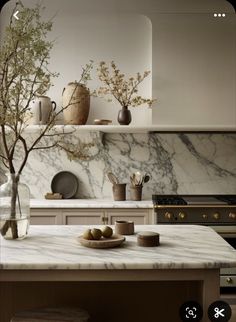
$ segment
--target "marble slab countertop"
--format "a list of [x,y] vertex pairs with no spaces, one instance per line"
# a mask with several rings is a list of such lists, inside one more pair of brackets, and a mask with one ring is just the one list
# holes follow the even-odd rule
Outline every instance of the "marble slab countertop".
[[111,199],[66,199],[58,200],[38,199],[31,199],[30,202],[30,207],[33,208],[153,208],[153,205],[152,200],[133,201],[129,200],[123,201],[115,201]]
[[0,238],[0,269],[14,270],[15,269],[42,269],[57,270],[62,269],[71,270],[80,269],[93,270],[106,269],[110,270],[131,269],[212,269],[232,267],[236,266],[236,251],[212,229],[208,227],[193,225],[186,226],[184,225],[141,225],[135,227],[136,233],[140,231],[154,231],[160,233],[160,246],[156,247],[141,247],[136,245],[137,235],[126,236],[126,240],[121,247],[106,249],[97,249],[87,248],[83,246],[78,242],[77,237],[89,226],[31,226],[28,237],[21,241],[10,241]]

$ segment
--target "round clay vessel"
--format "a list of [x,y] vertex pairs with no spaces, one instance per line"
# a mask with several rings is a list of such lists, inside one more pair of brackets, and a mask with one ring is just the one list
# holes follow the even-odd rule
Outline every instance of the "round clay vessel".
[[120,125],[129,125],[132,119],[130,110],[126,107],[123,106],[121,110],[119,111],[118,115],[118,119],[117,119]]
[[62,95],[62,107],[66,109],[63,110],[64,122],[65,124],[78,125],[85,125],[87,121],[89,113],[90,107],[90,93],[88,89],[84,85],[74,82],[70,82],[64,89]]

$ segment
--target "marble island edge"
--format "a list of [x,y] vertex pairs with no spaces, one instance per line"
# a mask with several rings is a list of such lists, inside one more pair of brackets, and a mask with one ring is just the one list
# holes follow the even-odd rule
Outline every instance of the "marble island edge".
[[146,230],[157,231],[160,235],[160,246],[156,247],[141,247],[136,244],[137,235],[126,236],[126,240],[122,247],[107,249],[97,249],[87,248],[83,246],[78,242],[78,238],[87,226],[31,226],[28,237],[22,241],[10,241],[4,240],[1,236],[0,245],[1,254],[0,263],[0,269],[3,270],[131,270],[196,269],[217,269],[231,267],[236,267],[236,251],[228,244],[212,229],[208,227],[198,226],[187,226],[141,225],[136,227],[136,232]]

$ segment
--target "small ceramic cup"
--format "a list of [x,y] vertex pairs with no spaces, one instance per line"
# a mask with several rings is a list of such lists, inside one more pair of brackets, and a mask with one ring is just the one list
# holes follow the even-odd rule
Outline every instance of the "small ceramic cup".
[[132,221],[116,221],[115,224],[115,232],[116,234],[127,235],[133,235],[134,233],[134,222]]

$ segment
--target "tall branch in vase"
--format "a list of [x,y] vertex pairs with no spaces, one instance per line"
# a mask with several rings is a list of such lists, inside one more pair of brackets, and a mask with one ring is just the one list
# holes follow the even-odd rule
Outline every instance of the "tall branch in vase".
[[[70,105],[70,100],[68,105],[50,114],[46,125],[42,126],[36,136],[30,142],[25,134],[28,123],[27,118],[30,112],[30,102],[34,99],[35,95],[44,95],[52,85],[52,79],[58,76],[58,73],[51,72],[48,68],[50,57],[50,52],[53,47],[53,41],[47,40],[47,35],[51,30],[53,24],[51,20],[47,21],[42,21],[41,14],[44,8],[39,4],[32,8],[27,8],[19,1],[12,12],[9,24],[6,28],[0,50],[0,136],[1,142],[0,159],[11,175],[12,179],[12,186],[10,220],[9,218],[1,229],[1,235],[5,235],[8,229],[12,230],[13,239],[18,239],[18,228],[15,220],[19,177],[23,170],[32,151],[47,149],[53,147],[63,147],[61,143],[61,138],[64,133],[53,132],[53,127],[56,119],[59,114]],[[16,169],[16,150],[20,148],[23,154],[22,159]],[[41,140],[49,136],[54,138],[54,142],[50,145],[40,144]],[[18,20],[12,15],[19,9]]]

